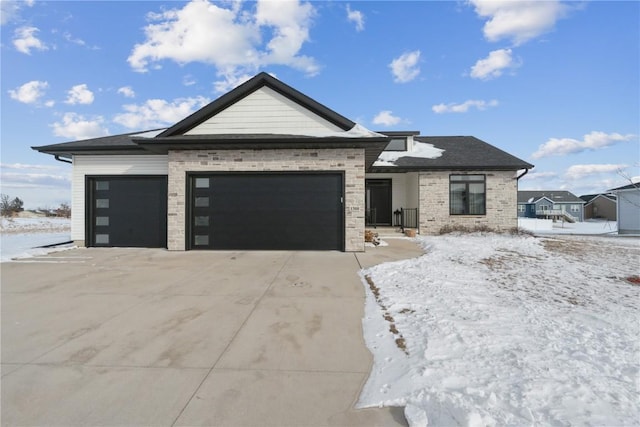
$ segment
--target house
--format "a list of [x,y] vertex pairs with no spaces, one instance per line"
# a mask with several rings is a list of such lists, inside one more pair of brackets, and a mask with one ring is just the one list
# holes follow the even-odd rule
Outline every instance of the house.
[[542,218],[563,220],[569,222],[584,221],[584,207],[585,201],[568,191],[518,191],[517,200],[519,217]]
[[617,221],[617,200],[615,194],[608,194],[602,193],[598,194],[584,195],[579,197],[585,202],[584,209],[584,216],[585,220],[590,219],[605,219],[609,221]]
[[420,137],[417,132],[372,132],[310,98],[268,74],[261,73],[169,128],[35,147],[37,151],[55,156],[62,161],[72,161],[72,239],[85,246],[117,246],[166,247],[170,250],[210,249],[297,249],[363,251],[366,214],[376,212],[375,224],[392,224],[393,211],[403,207],[421,233],[435,233],[445,224],[484,225],[504,230],[517,226],[516,197],[519,171],[533,166],[474,137]]
[[618,234],[640,234],[640,182],[631,184],[609,190],[612,193],[616,195],[617,199]]

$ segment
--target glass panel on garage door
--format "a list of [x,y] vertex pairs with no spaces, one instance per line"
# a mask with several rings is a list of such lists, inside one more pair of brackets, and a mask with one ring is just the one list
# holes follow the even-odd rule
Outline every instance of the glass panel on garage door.
[[254,174],[233,174],[189,175],[190,194],[189,237],[188,248],[193,249],[254,249],[305,250],[343,250],[344,245],[343,228],[343,174],[327,173],[258,173]]

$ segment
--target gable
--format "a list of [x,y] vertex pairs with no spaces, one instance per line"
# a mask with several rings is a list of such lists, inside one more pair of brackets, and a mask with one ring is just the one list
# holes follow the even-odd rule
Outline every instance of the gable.
[[290,99],[268,87],[263,86],[245,97],[184,133],[184,135],[239,134],[291,134],[296,135],[319,134],[342,131],[342,129]]

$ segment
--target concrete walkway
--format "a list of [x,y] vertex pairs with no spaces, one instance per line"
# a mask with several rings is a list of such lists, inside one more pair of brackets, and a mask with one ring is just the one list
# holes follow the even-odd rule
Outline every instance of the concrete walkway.
[[362,385],[368,376],[372,358],[361,337],[365,290],[357,274],[359,268],[383,261],[418,256],[421,252],[411,241],[399,240],[385,248],[372,248],[362,254],[327,252],[172,252],[149,249],[76,249],[35,259],[2,264],[2,366],[1,425],[270,426],[389,426],[406,425],[401,408],[354,410]]

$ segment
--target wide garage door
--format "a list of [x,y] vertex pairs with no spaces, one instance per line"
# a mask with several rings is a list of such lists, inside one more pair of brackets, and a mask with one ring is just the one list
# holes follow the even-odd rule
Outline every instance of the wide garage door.
[[167,247],[167,176],[121,176],[117,177],[109,176],[102,177],[91,177],[87,179],[87,219],[88,223],[86,240],[88,246],[135,247]]
[[327,173],[244,173],[240,174],[190,174],[189,179],[190,192],[189,249],[343,250],[343,174]]

